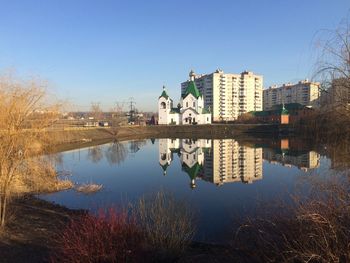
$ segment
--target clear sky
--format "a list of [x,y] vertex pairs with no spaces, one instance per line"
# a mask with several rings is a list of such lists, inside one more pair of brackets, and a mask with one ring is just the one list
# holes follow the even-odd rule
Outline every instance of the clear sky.
[[128,0],[120,1],[94,0],[0,0],[0,71],[15,70],[19,76],[38,76],[49,81],[54,92],[61,98],[70,101],[78,109],[87,110],[91,102],[100,102],[106,110],[115,102],[127,101],[130,97],[134,97],[138,110],[156,110],[157,100],[164,84],[176,103],[180,94],[180,83],[187,80],[190,69],[198,73],[210,73],[219,68],[229,73],[239,73],[245,70],[250,70],[264,76],[264,86],[296,81],[312,77],[315,45],[315,35],[320,29],[335,29],[342,18],[349,14],[350,0],[277,0],[273,1],[251,0],[205,0]]

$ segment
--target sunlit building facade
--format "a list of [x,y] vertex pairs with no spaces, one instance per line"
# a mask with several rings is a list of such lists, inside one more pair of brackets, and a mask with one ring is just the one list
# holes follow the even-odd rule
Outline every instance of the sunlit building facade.
[[204,102],[204,107],[210,108],[212,113],[213,121],[229,121],[236,120],[240,114],[252,111],[261,111],[263,108],[263,96],[262,92],[263,88],[263,76],[254,74],[253,72],[245,71],[240,74],[225,73],[219,69],[210,74],[195,74],[192,70],[189,75],[189,80],[181,84],[181,93],[185,94],[186,90],[192,81],[194,81],[199,91],[203,94]]
[[263,110],[271,110],[274,106],[283,104],[298,103],[305,106],[318,107],[320,103],[320,83],[316,82],[311,82],[307,80],[303,80],[305,81],[300,81],[296,84],[287,83],[279,87],[275,86],[272,86],[267,89],[263,90]]

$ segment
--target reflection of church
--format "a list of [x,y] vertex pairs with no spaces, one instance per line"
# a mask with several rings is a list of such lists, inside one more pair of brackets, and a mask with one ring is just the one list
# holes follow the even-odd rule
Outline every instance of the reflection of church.
[[210,140],[202,139],[198,140],[184,139],[159,139],[159,161],[165,175],[168,167],[172,164],[175,154],[178,155],[181,163],[182,169],[189,177],[191,182],[190,184],[191,188],[196,188],[196,179],[200,179],[211,182],[217,185],[221,185],[230,182],[236,182],[251,183],[262,178],[262,148],[253,148],[239,145],[236,141],[231,139],[217,140]]

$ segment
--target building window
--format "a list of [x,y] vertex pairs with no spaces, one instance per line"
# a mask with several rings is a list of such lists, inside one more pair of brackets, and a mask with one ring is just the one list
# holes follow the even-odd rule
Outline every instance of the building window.
[[166,103],[164,102],[162,102],[160,106],[161,108],[162,109],[166,109]]
[[186,107],[188,107],[188,102],[186,102]]
[[193,102],[193,107],[195,107],[195,102]]

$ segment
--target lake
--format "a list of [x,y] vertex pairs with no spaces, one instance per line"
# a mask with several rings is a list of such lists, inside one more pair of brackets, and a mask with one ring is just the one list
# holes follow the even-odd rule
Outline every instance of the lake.
[[331,168],[330,160],[320,155],[316,151],[305,149],[302,143],[294,142],[290,139],[268,140],[256,142],[238,141],[234,139],[150,139],[137,141],[117,142],[59,153],[57,157],[57,170],[64,174],[71,174],[67,177],[78,185],[89,183],[101,184],[103,188],[98,192],[91,194],[83,194],[73,189],[39,196],[43,199],[54,202],[72,209],[87,209],[93,212],[100,208],[119,205],[137,201],[140,197],[160,191],[169,191],[177,198],[189,204],[196,214],[196,233],[195,240],[205,242],[212,242],[219,243],[229,241],[240,219],[258,214],[262,203],[270,203],[280,200],[288,201],[290,194],[294,193],[295,188],[303,184],[305,178],[319,175],[323,170]]

